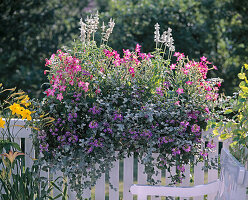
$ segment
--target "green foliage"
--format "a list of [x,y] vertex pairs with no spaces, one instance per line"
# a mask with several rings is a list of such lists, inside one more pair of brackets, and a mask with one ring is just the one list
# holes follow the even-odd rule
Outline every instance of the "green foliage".
[[[209,124],[213,128],[215,128],[215,133],[217,130],[221,130],[220,138],[224,140],[232,137],[232,143],[230,146],[232,154],[241,162],[244,164],[246,164],[248,156],[247,149],[248,151],[248,83],[247,76],[248,66],[246,63],[237,77],[242,80],[239,86],[239,93],[232,99],[227,101],[225,107],[222,112],[222,121],[218,122],[216,118],[214,124],[213,122]],[[228,116],[228,114],[232,114],[232,117]]]
[[0,4],[0,72],[1,82],[5,83],[6,87],[13,87],[17,86],[30,93],[32,97],[39,96],[41,89],[41,85],[45,80],[45,76],[41,75],[44,69],[45,58],[50,54],[59,48],[61,48],[61,43],[66,44],[67,40],[76,37],[75,32],[78,33],[78,19],[84,14],[83,10],[89,1],[85,0],[83,1],[69,0],[37,0],[33,1],[25,0],[20,1],[2,0]]
[[223,90],[229,95],[233,93],[238,82],[237,75],[240,64],[244,64],[248,57],[247,46],[247,29],[248,25],[247,21],[247,1],[237,0],[209,0],[199,1],[195,0],[191,1],[187,0],[154,0],[128,0],[124,1],[118,0],[108,0],[108,6],[103,9],[102,16],[109,17],[113,17],[116,21],[116,27],[109,45],[120,52],[122,52],[122,48],[132,48],[137,42],[142,45],[145,52],[151,51],[154,47],[154,43],[149,42],[153,40],[153,27],[158,21],[164,29],[168,27],[172,28],[175,41],[176,51],[183,52],[194,59],[204,56],[208,57],[220,70],[210,74],[212,77],[217,76],[225,80],[223,84]]
[[[61,178],[63,182],[63,177],[59,177],[53,181],[48,181],[48,179],[44,177],[40,177],[40,166],[35,162],[32,168],[25,168],[24,159],[19,156],[24,156],[24,153],[12,152],[16,149],[21,150],[18,144],[10,142],[5,140],[1,140],[1,147],[0,151],[2,152],[3,150],[10,153],[5,153],[1,154],[2,158],[0,163],[1,167],[0,172],[0,186],[1,192],[0,199],[3,200],[46,200],[44,199],[54,200],[62,197],[62,200],[66,200],[67,194],[67,184],[63,191],[57,185]],[[56,197],[52,197],[50,194],[55,187],[60,193]]]

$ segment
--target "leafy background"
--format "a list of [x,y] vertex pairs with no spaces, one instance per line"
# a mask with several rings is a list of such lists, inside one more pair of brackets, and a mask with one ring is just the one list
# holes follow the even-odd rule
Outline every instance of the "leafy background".
[[200,1],[194,0],[127,0],[123,1],[119,0],[86,0],[82,1],[78,0],[24,0],[20,1],[10,0],[0,0],[0,81],[4,83],[5,87],[13,87],[17,86],[28,92],[31,97],[43,97],[43,90],[42,83],[47,81],[43,74],[45,58],[49,58],[51,54],[64,45],[70,45],[73,39],[79,36],[79,19],[97,10],[101,13],[101,17],[105,21],[111,17],[115,19],[116,26],[110,40],[109,45],[120,52],[124,49],[130,48],[134,48],[136,43],[140,43],[143,47],[144,52],[152,51],[154,47],[153,39],[154,25],[157,21],[161,26],[161,29],[166,31],[169,26],[173,29],[173,36],[175,40],[176,51],[183,52],[192,59],[199,59],[200,56],[208,57],[220,70],[208,75],[214,77],[218,76],[224,79],[223,87],[222,91],[229,95],[236,91],[236,87],[238,83],[237,75],[241,67],[248,59],[247,37],[248,25],[248,1],[238,0],[204,0]]

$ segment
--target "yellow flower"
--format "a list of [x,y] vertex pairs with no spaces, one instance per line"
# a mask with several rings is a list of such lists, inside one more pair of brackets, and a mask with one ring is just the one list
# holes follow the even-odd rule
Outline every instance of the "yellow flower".
[[248,69],[248,64],[244,64],[245,69]]
[[14,103],[13,105],[9,106],[9,108],[12,112],[12,115],[16,114],[20,115],[24,108],[19,105],[21,104]]
[[11,163],[12,164],[17,156],[22,155],[26,155],[24,153],[16,152],[13,153],[12,151],[9,151],[9,154],[5,153],[1,154],[3,156],[7,157]]
[[20,104],[25,105],[23,106],[27,107],[32,104],[28,101],[31,99],[27,96],[29,95],[24,95],[23,99],[21,100]]
[[5,121],[1,118],[0,119],[0,127],[3,128],[4,128]]
[[31,111],[27,109],[24,109],[21,113],[22,119],[32,120],[30,119],[32,119],[31,116]]

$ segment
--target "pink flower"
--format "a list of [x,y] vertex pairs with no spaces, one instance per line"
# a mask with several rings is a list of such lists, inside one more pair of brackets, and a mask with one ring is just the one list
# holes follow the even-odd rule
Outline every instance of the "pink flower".
[[204,62],[208,59],[204,56],[199,59],[202,59],[200,60]]
[[180,56],[180,52],[175,52],[173,56],[177,57]]
[[219,87],[221,87],[221,82],[218,82],[217,85]]
[[218,70],[218,68],[214,65],[213,64],[213,69]]
[[48,90],[44,92],[48,95],[46,96],[51,96],[49,95],[54,96],[54,94],[55,90],[53,89],[49,89],[51,88],[47,89]]
[[61,94],[60,92],[57,96],[57,99],[61,101],[63,98],[62,92]]
[[176,101],[174,104],[179,106],[180,105],[180,101]]
[[66,87],[67,86],[61,85],[63,86],[59,86],[59,90],[61,91],[65,91]]
[[81,66],[79,65],[77,65],[74,67],[76,72],[77,72],[81,71]]
[[129,70],[130,74],[134,74],[135,72],[133,67],[130,67]]
[[97,94],[101,93],[101,89],[97,88],[99,89],[96,89],[95,93]]
[[175,69],[176,65],[177,64],[173,64],[171,65],[170,66],[171,71],[172,70]]
[[179,95],[183,93],[184,93],[183,89],[177,88],[179,89],[175,91],[179,94]]
[[70,79],[69,84],[73,85],[75,83],[73,82],[75,81],[71,80]]
[[206,92],[207,91],[211,91],[213,89],[209,86],[207,87],[205,87]]
[[78,85],[79,87],[83,87],[84,86],[84,82],[80,81],[79,80]]
[[193,82],[191,81],[187,81],[186,84],[191,85],[192,85]]
[[191,68],[191,66],[188,62],[185,66],[185,70],[186,68],[187,70]]
[[137,44],[136,45],[135,52],[140,53],[140,49],[141,45]]
[[206,106],[204,110],[208,113],[209,113],[209,108],[207,107]]
[[184,53],[182,53],[178,56],[177,61],[178,61],[184,58],[185,57]]

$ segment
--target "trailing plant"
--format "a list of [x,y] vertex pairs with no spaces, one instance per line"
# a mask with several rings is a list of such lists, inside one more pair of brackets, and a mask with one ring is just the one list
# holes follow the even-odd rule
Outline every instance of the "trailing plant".
[[[199,62],[191,60],[182,53],[175,52],[174,42],[171,28],[161,34],[159,24],[155,24],[155,37],[156,47],[154,52],[148,53],[143,53],[138,43],[133,51],[124,48],[122,55],[107,45],[108,40],[114,26],[114,21],[111,19],[107,27],[102,23],[102,37],[101,44],[97,45],[94,40],[99,22],[98,14],[87,18],[85,22],[81,19],[81,29],[80,41],[75,41],[71,49],[67,47],[63,50],[59,50],[45,61],[49,69],[44,71],[49,80],[48,87],[45,91],[46,96],[38,106],[35,115],[40,120],[36,122],[37,131],[35,137],[37,143],[44,156],[39,162],[55,170],[61,170],[69,179],[71,186],[77,193],[80,199],[84,188],[93,186],[102,173],[110,169],[114,160],[126,157],[132,153],[137,152],[140,161],[144,164],[149,180],[154,182],[151,175],[155,173],[154,167],[170,170],[171,166],[177,166],[176,174],[170,174],[174,183],[181,182],[184,176],[184,166],[190,162],[195,162],[207,160],[208,151],[216,145],[211,142],[202,150],[201,142],[202,130],[206,128],[207,121],[215,116],[215,107],[217,106],[218,92],[221,83],[221,79],[207,79],[207,74],[210,69],[218,69],[203,56]],[[88,178],[82,180],[83,176]]]

